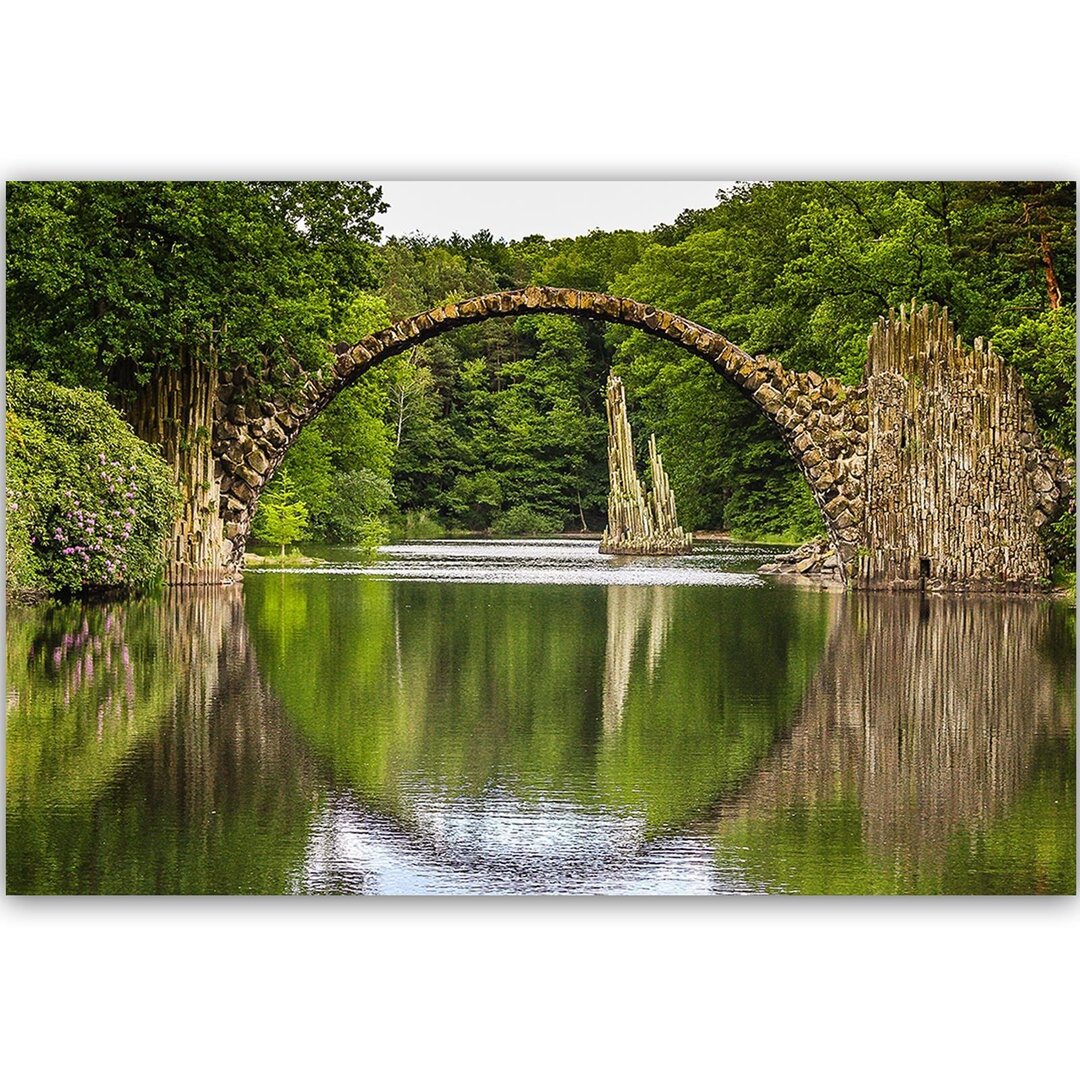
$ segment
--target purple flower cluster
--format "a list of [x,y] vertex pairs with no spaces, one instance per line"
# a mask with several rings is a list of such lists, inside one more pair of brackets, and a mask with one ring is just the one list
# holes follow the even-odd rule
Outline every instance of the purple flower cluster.
[[[105,454],[100,453],[99,462],[103,467],[95,478],[101,480],[102,497],[96,509],[86,506],[78,494],[70,489],[64,492],[62,520],[54,528],[52,537],[64,557],[73,560],[83,580],[117,584],[123,582],[126,568],[125,559],[137,512],[133,503],[139,491],[134,477],[135,465],[125,470],[119,461],[108,461]],[[107,511],[100,504],[114,503],[119,496],[128,505]]]

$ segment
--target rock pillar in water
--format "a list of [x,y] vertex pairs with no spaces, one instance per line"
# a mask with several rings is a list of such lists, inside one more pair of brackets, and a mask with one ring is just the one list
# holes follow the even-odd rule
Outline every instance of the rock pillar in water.
[[610,554],[672,555],[692,552],[692,536],[678,526],[674,495],[656,447],[655,434],[649,438],[649,458],[652,489],[647,491],[637,475],[631,429],[627,417],[624,386],[618,376],[610,375],[606,395],[609,471],[608,525],[601,540],[600,553]]

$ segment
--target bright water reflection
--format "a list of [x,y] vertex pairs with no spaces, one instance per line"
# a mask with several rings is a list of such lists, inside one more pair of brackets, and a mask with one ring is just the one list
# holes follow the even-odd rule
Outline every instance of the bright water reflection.
[[8,633],[8,889],[26,892],[914,892],[1073,891],[1076,882],[1073,610],[1047,601],[844,596],[758,579],[761,550],[717,545],[683,560],[617,560],[597,556],[594,544],[561,542],[400,544],[374,567],[361,567],[347,549],[320,553],[333,561],[315,573],[248,573],[243,590],[173,592],[154,602],[13,610]]

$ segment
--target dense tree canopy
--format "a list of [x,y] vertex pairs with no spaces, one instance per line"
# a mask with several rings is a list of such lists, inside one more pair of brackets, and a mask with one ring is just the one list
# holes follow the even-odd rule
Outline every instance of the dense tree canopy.
[[295,355],[312,364],[320,363],[355,290],[370,281],[371,243],[379,234],[371,219],[383,207],[380,190],[367,183],[273,182],[26,182],[7,185],[7,248],[8,360],[12,365],[38,371],[65,384],[114,389],[125,381],[143,382],[155,367],[182,362],[182,356],[207,355],[211,344],[224,364]]

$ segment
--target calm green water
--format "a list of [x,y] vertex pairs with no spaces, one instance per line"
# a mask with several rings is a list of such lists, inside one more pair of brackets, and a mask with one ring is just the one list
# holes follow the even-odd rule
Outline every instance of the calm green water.
[[357,565],[348,549],[320,553],[332,561],[313,572],[248,572],[242,589],[186,590],[126,604],[48,606],[7,613],[7,887],[9,892],[376,893],[1073,892],[1075,888],[1075,658],[1073,608],[1052,601],[864,596],[812,591],[755,575],[763,551],[715,544],[681,560],[619,560],[598,556],[592,543],[417,543],[390,548],[374,568]]

